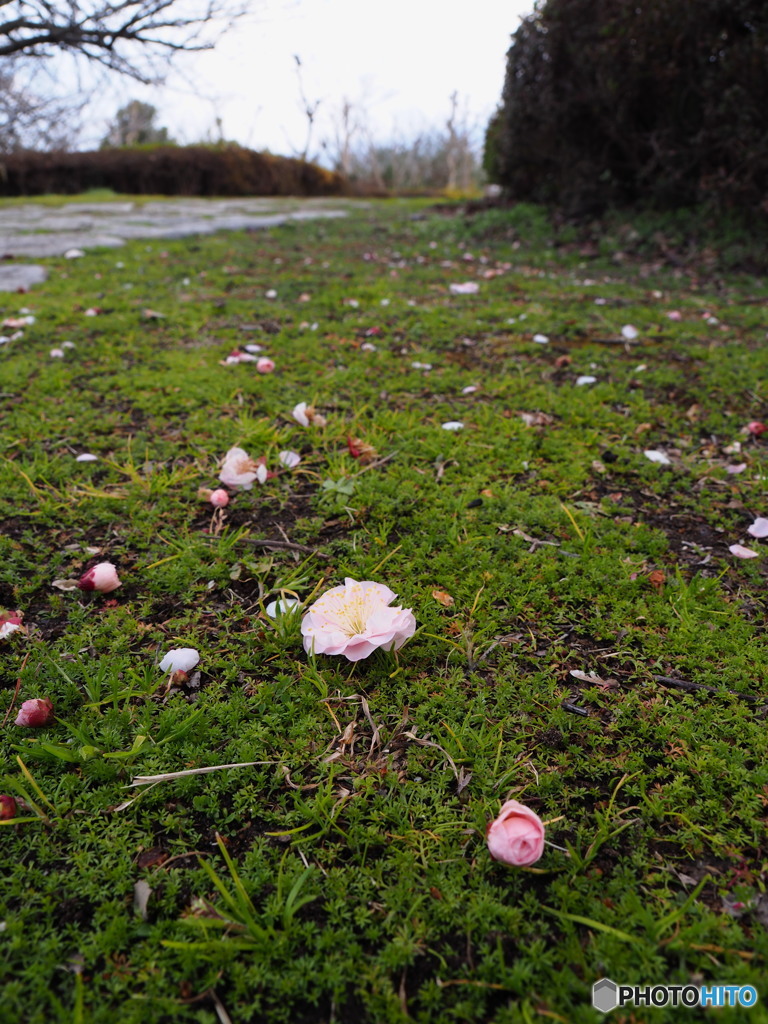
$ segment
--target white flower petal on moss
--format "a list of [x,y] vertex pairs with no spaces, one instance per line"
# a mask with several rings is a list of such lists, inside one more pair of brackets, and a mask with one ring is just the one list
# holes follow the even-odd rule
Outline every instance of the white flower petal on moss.
[[449,431],[461,431],[464,427],[464,423],[460,421],[448,421],[441,424],[442,429]]
[[159,665],[160,670],[164,672],[189,672],[200,662],[200,655],[197,650],[190,648],[180,648],[169,651],[162,660]]
[[664,465],[670,465],[671,461],[667,455],[663,452],[658,450],[645,450],[643,453],[648,460],[657,464]]
[[290,612],[297,607],[300,603],[297,599],[291,598],[284,598],[282,599],[273,601],[266,605],[265,610],[268,616],[275,618],[279,615],[283,615]]

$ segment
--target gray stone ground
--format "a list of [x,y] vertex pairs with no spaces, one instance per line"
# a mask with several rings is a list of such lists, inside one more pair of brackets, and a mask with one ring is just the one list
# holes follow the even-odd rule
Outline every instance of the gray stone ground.
[[176,239],[192,235],[210,234],[222,230],[254,230],[282,224],[286,221],[345,216],[344,203],[326,199],[277,199],[263,198],[211,199],[182,198],[138,203],[123,201],[99,203],[75,202],[53,207],[32,202],[0,209],[0,291],[24,290],[45,280],[47,273],[45,266],[15,262],[19,259],[65,256],[73,250],[86,250],[99,247],[117,248],[130,239]]

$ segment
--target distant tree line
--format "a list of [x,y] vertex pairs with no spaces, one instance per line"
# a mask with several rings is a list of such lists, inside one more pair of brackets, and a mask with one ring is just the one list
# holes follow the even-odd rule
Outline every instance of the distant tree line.
[[612,205],[645,205],[668,209],[704,202],[720,207],[768,210],[768,4],[763,0],[547,0],[519,25],[508,52],[506,77],[500,107],[487,128],[484,160],[485,172],[514,198],[557,204],[572,214],[592,214]]

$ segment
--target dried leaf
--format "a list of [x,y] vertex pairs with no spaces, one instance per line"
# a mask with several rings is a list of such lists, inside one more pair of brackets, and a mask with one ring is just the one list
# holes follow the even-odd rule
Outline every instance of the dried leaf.
[[444,607],[452,607],[455,603],[455,599],[445,591],[436,589],[432,591],[432,597]]

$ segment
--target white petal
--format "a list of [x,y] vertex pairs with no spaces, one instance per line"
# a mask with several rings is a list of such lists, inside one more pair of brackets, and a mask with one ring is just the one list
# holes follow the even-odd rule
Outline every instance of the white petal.
[[591,375],[580,375],[576,380],[576,385],[579,386],[596,383],[597,378]]
[[460,421],[449,421],[442,424],[442,429],[449,431],[458,431],[464,429],[464,423]]
[[188,672],[196,666],[200,660],[200,656],[197,650],[189,648],[172,649],[167,653],[160,663],[159,667],[161,671],[166,672],[170,671],[173,672],[179,671]]
[[245,350],[250,353],[259,353],[263,351],[263,347],[257,344],[248,344],[244,346]]
[[533,341],[538,344],[548,344],[549,340],[548,336],[538,333],[533,336]]
[[670,465],[671,461],[667,455],[664,452],[656,450],[645,450],[643,454],[652,462],[663,465]]
[[637,338],[639,333],[635,327],[631,325],[626,325],[622,327],[621,332],[622,336],[627,340],[633,340]]
[[281,464],[290,469],[298,465],[301,461],[301,457],[298,453],[288,450],[279,452],[278,459]]
[[90,453],[82,453],[76,457],[76,462],[92,462],[98,460],[98,456],[94,454]]
[[268,475],[268,471],[266,465],[260,462],[256,470],[256,478],[259,482],[263,484],[266,480]]
[[461,389],[463,394],[469,394],[473,393],[478,390],[478,385],[469,385]]
[[265,609],[267,615],[273,618],[288,613],[301,603],[295,598],[284,598],[284,599],[273,601],[268,604]]

